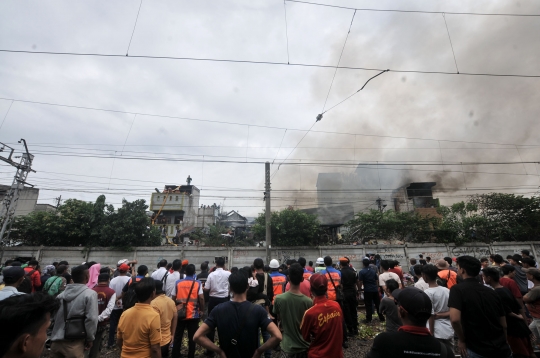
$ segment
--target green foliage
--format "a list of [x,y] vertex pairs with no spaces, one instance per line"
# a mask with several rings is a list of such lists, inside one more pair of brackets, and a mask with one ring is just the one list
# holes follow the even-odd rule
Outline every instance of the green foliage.
[[145,212],[148,207],[143,200],[137,200],[133,202],[123,201],[122,207],[115,212],[113,206],[105,204],[106,197],[102,195],[97,198],[95,203],[87,202],[75,199],[69,199],[58,208],[58,212],[36,212],[20,217],[15,221],[11,237],[15,240],[27,245],[62,246],[84,246],[88,247],[101,246],[115,247],[124,249],[134,246],[154,246],[160,244],[160,238],[159,231],[154,228],[150,229],[150,221]]
[[[272,212],[271,217],[271,225],[272,245],[277,246],[305,246],[309,245],[316,240],[318,236],[320,223],[315,215],[309,214],[299,210],[290,208],[277,212]],[[265,213],[263,212],[256,218],[253,230],[255,241],[264,241],[266,236]]]

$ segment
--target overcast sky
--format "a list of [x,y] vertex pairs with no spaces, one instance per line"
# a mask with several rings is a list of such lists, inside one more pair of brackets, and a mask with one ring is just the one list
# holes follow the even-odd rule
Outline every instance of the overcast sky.
[[[400,161],[463,162],[538,161],[540,152],[540,78],[496,77],[388,72],[371,81],[364,90],[325,115],[299,143],[322,110],[334,73],[333,68],[119,57],[67,56],[0,52],[0,140],[22,150],[16,141],[24,137],[34,157],[34,170],[27,180],[40,188],[40,202],[54,204],[54,197],[94,200],[102,192],[117,207],[121,200],[148,199],[152,191],[167,184],[183,184],[189,174],[202,193],[201,204],[217,203],[251,217],[263,210],[264,164],[218,163],[212,161],[272,161],[272,189],[304,192],[274,192],[276,210],[294,203],[298,208],[313,206],[318,172],[352,173],[353,166],[280,166],[281,161],[312,163],[325,160],[332,164]],[[300,63],[336,66],[355,11],[287,2],[288,47],[283,1],[143,1],[128,55],[141,55]],[[402,70],[457,72],[476,73],[540,75],[540,17],[445,15],[455,54],[454,58],[442,14],[356,11],[340,66]],[[95,2],[7,0],[0,2],[0,49],[126,55],[140,2],[121,0]],[[350,200],[370,200],[408,181],[437,181],[448,201],[457,200],[479,188],[530,194],[538,191],[540,166],[534,164],[393,167],[406,170],[380,170],[375,192],[350,194]],[[326,1],[326,3],[361,8],[497,13],[540,14],[540,3],[519,1],[348,1]],[[358,90],[376,71],[339,69],[325,108],[332,106]],[[157,117],[21,102],[30,101],[166,116]],[[1,165],[0,182],[9,185],[15,169]],[[195,159],[191,162],[163,160],[126,160],[121,157]],[[426,140],[365,136],[361,134],[432,139]],[[449,142],[444,140],[506,144],[502,145]],[[232,122],[246,125],[221,124],[216,122]],[[206,122],[180,118],[211,120]]]

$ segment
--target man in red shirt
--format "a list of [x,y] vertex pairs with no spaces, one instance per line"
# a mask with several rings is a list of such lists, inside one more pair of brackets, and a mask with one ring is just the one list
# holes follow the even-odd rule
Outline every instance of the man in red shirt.
[[109,287],[110,279],[109,274],[99,274],[98,279],[98,283],[92,290],[97,293],[98,301],[98,324],[94,342],[91,349],[90,348],[89,358],[95,358],[99,356],[101,346],[101,342],[104,336],[105,331],[108,325],[111,313],[115,306],[116,298],[116,292]]
[[31,287],[31,292],[34,293],[36,289],[36,288],[41,286],[41,277],[40,273],[37,269],[38,263],[39,265],[38,261],[34,260],[30,260],[28,263],[28,267],[24,268],[25,274],[30,278],[32,289]]
[[404,280],[403,271],[398,267],[399,263],[398,261],[393,260],[389,260],[389,267],[390,267],[388,271],[397,274],[400,280],[401,280],[401,284],[404,285]]
[[335,301],[328,300],[326,296],[328,285],[328,280],[326,276],[318,273],[311,276],[310,281],[311,291],[314,298],[314,304],[312,308],[308,309],[305,313],[300,326],[301,332],[303,337],[307,342],[311,342],[308,351],[308,358],[323,358],[327,357],[338,358],[344,358],[342,347],[343,337],[343,313],[339,304]]

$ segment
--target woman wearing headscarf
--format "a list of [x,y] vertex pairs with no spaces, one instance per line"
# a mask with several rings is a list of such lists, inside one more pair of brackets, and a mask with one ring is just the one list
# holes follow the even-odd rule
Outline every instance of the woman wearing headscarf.
[[98,263],[94,263],[89,269],[89,280],[87,284],[87,285],[90,289],[94,288],[97,285],[98,281],[98,277],[100,273],[101,267],[102,266]]

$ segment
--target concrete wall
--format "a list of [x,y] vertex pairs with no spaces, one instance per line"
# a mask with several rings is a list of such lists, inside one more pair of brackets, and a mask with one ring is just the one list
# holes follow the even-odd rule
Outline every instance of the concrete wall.
[[[170,262],[176,259],[187,259],[191,263],[195,264],[198,270],[201,263],[208,260],[212,265],[217,257],[226,257],[227,267],[252,265],[254,259],[259,257],[266,258],[265,248],[247,247],[232,248],[220,247],[145,247],[135,248],[131,251],[123,251],[106,248],[93,248],[89,250],[82,247],[6,247],[0,253],[0,261],[4,262],[8,259],[19,257],[35,257],[44,265],[50,264],[55,261],[67,260],[72,266],[88,261],[97,261],[103,266],[115,267],[119,259],[138,260],[139,264],[146,264],[151,271],[155,269],[158,262],[163,258]],[[465,255],[470,255],[479,258],[495,254],[506,255],[518,253],[524,249],[528,249],[535,258],[540,251],[540,242],[505,242],[489,245],[481,243],[458,246],[451,244],[423,244],[387,245],[343,246],[276,248],[271,249],[271,256],[282,263],[289,259],[297,259],[304,256],[308,261],[315,262],[318,257],[331,256],[335,262],[339,257],[346,256],[350,258],[352,264],[357,268],[361,267],[361,260],[368,254],[378,254],[384,259],[391,259],[399,261],[404,270],[408,270],[409,258],[418,258],[419,253],[430,257],[434,260],[441,259],[446,256],[455,257]]]

